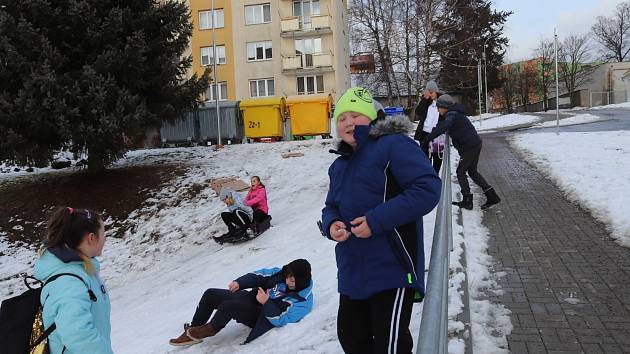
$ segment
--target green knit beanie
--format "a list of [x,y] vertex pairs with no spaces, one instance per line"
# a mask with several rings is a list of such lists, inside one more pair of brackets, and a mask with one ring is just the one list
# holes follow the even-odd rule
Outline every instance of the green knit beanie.
[[335,106],[334,113],[334,119],[337,123],[338,116],[346,112],[356,112],[364,115],[373,121],[377,118],[377,112],[376,112],[371,94],[365,89],[361,87],[353,87],[349,89],[340,97]]

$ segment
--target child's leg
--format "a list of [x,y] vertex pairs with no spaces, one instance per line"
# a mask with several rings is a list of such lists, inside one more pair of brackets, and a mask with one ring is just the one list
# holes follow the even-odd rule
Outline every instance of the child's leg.
[[442,164],[442,160],[439,153],[432,153],[432,162],[434,169],[438,175]]
[[374,334],[374,343],[373,353],[390,353],[412,354],[413,340],[409,330],[409,326],[413,304],[414,290],[406,288],[399,289],[393,289],[384,291],[375,295],[370,298],[370,307],[372,330]]
[[230,212],[223,212],[222,211],[221,216],[229,231],[231,232],[237,229],[237,226],[239,222],[238,218],[234,213]]
[[241,229],[247,227],[251,224],[251,221],[248,215],[244,212],[240,210],[235,210],[234,213],[235,219],[234,217],[235,226],[237,229]]
[[225,301],[243,296],[243,292],[231,293],[229,290],[223,289],[210,288],[205,291],[197,307],[191,323],[192,327],[203,325],[207,323],[214,310],[215,310]]
[[251,328],[255,325],[257,320],[261,313],[262,307],[255,299],[252,299],[252,294],[246,292],[242,292],[244,296],[222,302],[215,313],[210,322],[211,326],[218,332],[228,324],[232,319]]
[[260,210],[254,210],[254,214],[253,216],[254,222],[259,223],[265,220],[268,216],[267,214]]
[[340,344],[346,354],[354,354],[373,353],[372,349],[374,344],[372,331],[370,324],[370,311],[369,300],[352,300],[344,295],[340,295],[337,323],[337,332]]

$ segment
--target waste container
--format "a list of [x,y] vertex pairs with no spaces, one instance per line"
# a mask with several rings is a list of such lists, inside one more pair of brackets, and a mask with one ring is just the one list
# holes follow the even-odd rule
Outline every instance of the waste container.
[[[239,107],[239,101],[219,101],[219,109],[221,120],[221,136],[222,142],[224,145],[228,139],[234,142],[241,142],[244,136],[244,130],[243,121]],[[199,134],[200,140],[205,142],[209,141],[218,142],[217,130],[216,107],[214,102],[207,102],[206,105],[198,110],[199,124]]]
[[330,134],[330,119],[332,110],[332,95],[328,94],[320,94],[316,95],[302,95],[287,97],[286,104],[291,122],[291,132],[293,136],[305,136],[326,135]]
[[281,138],[283,134],[283,122],[285,106],[285,99],[282,97],[272,97],[268,98],[264,98],[248,99],[240,101],[239,108],[242,113],[245,135],[246,137],[251,139],[267,137]]
[[384,107],[384,111],[387,116],[404,115],[404,108],[402,107],[386,107],[385,109]]
[[163,123],[160,129],[160,136],[163,145],[172,144],[189,144],[189,145],[198,140],[198,131],[196,128],[196,121],[194,113],[190,112],[185,114],[180,118],[175,120],[171,123]]

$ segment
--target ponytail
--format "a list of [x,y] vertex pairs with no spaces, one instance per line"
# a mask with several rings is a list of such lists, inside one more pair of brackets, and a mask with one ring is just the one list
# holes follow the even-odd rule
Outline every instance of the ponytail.
[[86,234],[93,233],[98,236],[98,232],[102,222],[101,216],[96,212],[86,209],[75,209],[68,207],[60,207],[55,210],[48,222],[46,238],[44,242],[44,248],[48,248],[62,246],[66,246],[76,251],[84,262],[84,266],[89,275],[95,271],[92,262],[88,257],[77,250],[77,248],[84,238]]

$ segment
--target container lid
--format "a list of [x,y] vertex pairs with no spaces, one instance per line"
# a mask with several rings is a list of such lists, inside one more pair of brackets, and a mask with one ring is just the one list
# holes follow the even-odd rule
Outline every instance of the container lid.
[[291,105],[303,103],[327,103],[332,106],[332,94],[314,94],[312,95],[301,95],[291,96],[287,97],[286,101],[287,105]]
[[284,105],[284,101],[285,101],[284,97],[278,96],[274,97],[259,98],[245,99],[240,102],[240,108],[249,107],[272,106],[279,106]]

